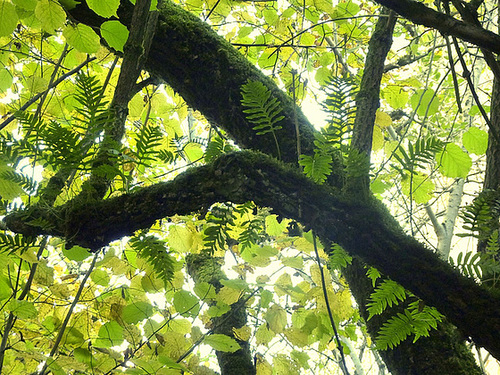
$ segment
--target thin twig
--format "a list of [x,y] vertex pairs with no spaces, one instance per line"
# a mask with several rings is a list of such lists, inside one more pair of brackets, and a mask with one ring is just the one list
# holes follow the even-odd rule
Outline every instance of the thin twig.
[[[41,97],[47,92],[72,75],[80,71],[81,69],[92,61],[96,59],[96,57],[89,57],[82,63],[70,71],[64,74],[56,80],[43,92],[39,93],[29,100],[23,105],[20,107],[18,111],[24,111]],[[0,130],[4,129],[11,122],[15,119],[15,115],[12,115],[5,120],[5,121],[0,124]]]
[[313,244],[316,257],[316,261],[318,265],[320,272],[322,288],[323,293],[327,310],[331,325],[333,329],[335,338],[337,345],[341,358],[342,369],[345,375],[349,375],[349,372],[347,368],[345,357],[342,344],[338,333],[329,302],[324,273],[323,269],[317,248],[316,237],[315,233],[313,231]]
[[39,375],[44,375],[47,368],[49,364],[50,359],[52,359],[57,351],[62,339],[69,321],[78,302],[85,286],[86,282],[94,268],[98,257],[100,252],[96,252],[93,258],[89,268],[81,282],[78,290],[70,307],[60,328],[57,336],[51,351],[42,368],[39,373]]

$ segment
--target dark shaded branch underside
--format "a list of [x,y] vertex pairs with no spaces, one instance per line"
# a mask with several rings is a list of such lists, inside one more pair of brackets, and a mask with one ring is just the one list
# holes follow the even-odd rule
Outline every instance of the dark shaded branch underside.
[[[151,226],[156,220],[176,214],[188,214],[209,206],[216,202],[232,201],[239,204],[251,200],[261,206],[272,207],[277,214],[301,221],[305,225],[315,229],[320,238],[339,243],[351,254],[356,255],[440,310],[463,332],[492,353],[495,357],[500,358],[500,341],[497,336],[500,331],[500,305],[497,298],[488,291],[463,276],[414,239],[404,234],[396,222],[379,202],[375,200],[365,205],[340,199],[333,188],[314,184],[295,169],[277,162],[267,156],[249,151],[222,156],[213,164],[189,170],[170,182],[160,183],[133,193],[101,201],[89,202],[75,200],[57,208],[45,209],[35,207],[25,212],[12,214],[4,220],[12,231],[29,235],[48,234],[63,237],[74,243],[95,249],[123,236],[132,235],[134,231]],[[30,221],[40,219],[53,225],[51,230],[29,225]]]

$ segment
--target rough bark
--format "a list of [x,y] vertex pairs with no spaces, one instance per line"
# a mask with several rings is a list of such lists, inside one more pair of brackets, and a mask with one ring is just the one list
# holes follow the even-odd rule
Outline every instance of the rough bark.
[[[409,340],[404,341],[395,348],[382,351],[379,353],[393,375],[400,374],[482,374],[481,370],[476,364],[474,357],[457,331],[449,322],[443,321],[436,330],[432,331],[429,337],[422,338],[413,343]],[[375,124],[376,112],[379,107],[380,89],[386,57],[391,47],[393,31],[396,23],[396,17],[393,11],[383,8],[370,41],[362,79],[356,100],[357,108],[350,149],[370,155],[372,150],[373,128]],[[411,302],[415,301],[416,297],[410,297],[403,303],[397,306],[387,307],[383,313],[370,319],[366,307],[369,302],[369,298],[374,289],[371,281],[366,275],[366,269],[364,263],[354,260],[343,272],[359,307],[361,316],[365,319],[369,333],[373,337],[377,337],[379,330],[388,319],[404,311]],[[346,194],[356,194],[361,200],[370,194],[368,172],[364,175],[349,178],[345,188]]]
[[417,24],[422,25],[436,29],[445,35],[452,35],[458,38],[476,45],[492,52],[500,53],[500,36],[490,31],[475,25],[468,24],[453,17],[429,8],[421,2],[410,0],[374,0],[378,3],[393,10],[403,17]]
[[[251,200],[261,206],[272,207],[277,214],[300,221],[306,226],[314,229],[320,238],[338,243],[353,255],[374,266],[447,316],[463,333],[488,350],[495,358],[500,358],[500,341],[497,336],[500,329],[500,306],[497,295],[466,278],[416,240],[406,235],[381,203],[374,199],[365,204],[340,197],[333,188],[314,184],[294,168],[284,165],[264,155],[251,152],[242,152],[222,156],[213,164],[189,170],[172,181],[158,184],[133,193],[106,200],[93,202],[71,202],[54,209],[35,208],[31,211],[9,215],[5,220],[8,227],[16,232],[32,235],[45,233],[62,237],[86,247],[98,248],[117,238],[132,234],[137,229],[149,227],[155,220],[175,214],[187,214],[217,202],[226,201],[241,203]],[[40,219],[53,224],[52,228],[32,226],[29,221]]]
[[[234,335],[233,328],[240,328],[246,325],[247,321],[245,303],[245,299],[243,298],[231,305],[230,311],[219,317],[212,318],[211,323],[213,327],[213,333],[226,335],[236,340],[241,348],[235,352],[230,352],[216,351],[216,354],[221,372],[221,375],[256,375],[256,370],[253,359],[251,355],[249,342],[240,339]],[[220,281],[228,279],[221,269],[221,264],[219,260],[205,253],[203,254],[190,254],[186,259],[188,272],[195,282],[195,283],[206,282],[210,284],[214,287],[216,292],[219,292],[223,285]]]

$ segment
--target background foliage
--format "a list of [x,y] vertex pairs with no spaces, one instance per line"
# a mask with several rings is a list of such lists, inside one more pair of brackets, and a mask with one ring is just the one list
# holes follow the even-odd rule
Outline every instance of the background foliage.
[[[385,323],[376,343],[371,341],[340,271],[352,260],[337,244],[329,258],[311,232],[250,202],[242,205],[220,203],[190,216],[178,216],[156,222],[150,229],[116,242],[96,253],[56,238],[27,238],[4,231],[0,237],[1,366],[6,374],[51,373],[212,374],[217,368],[214,351],[233,352],[241,348],[237,340],[250,342],[258,374],[340,373],[341,357],[333,334],[336,329],[350,366],[372,374],[384,369],[376,352],[425,335],[443,318],[436,310],[417,301]],[[109,118],[107,112],[118,78],[119,66],[92,27],[73,23],[66,11],[72,1],[28,0],[0,0],[0,113],[2,117],[0,168],[1,215],[45,200],[49,178],[62,173],[70,176],[53,202],[58,206],[77,196],[90,173],[114,180],[107,197],[133,191],[157,182],[170,180],[190,166],[211,162],[216,156],[238,149],[225,134],[191,108],[168,85],[156,84],[143,87],[130,101],[124,142],[111,146],[112,163],[98,166],[95,162]],[[458,179],[466,179],[469,205],[462,210],[464,254],[454,254],[454,263],[464,274],[495,283],[498,276],[498,195],[487,191],[472,201],[481,181],[488,138],[479,106],[473,102],[465,79],[452,73],[444,39],[436,32],[399,19],[394,37],[396,42],[389,55],[373,137],[373,163],[370,170],[372,192],[386,203],[404,228],[436,250],[437,242],[429,215],[441,216],[445,212],[448,194]],[[320,184],[329,177],[333,157],[346,158],[355,110],[354,99],[367,51],[367,42],[375,24],[378,6],[371,2],[308,0],[249,2],[224,0],[185,0],[178,3],[207,22],[269,76],[307,112],[321,131],[316,139],[314,156],[302,155],[299,162],[307,175]],[[271,132],[280,155],[280,104],[264,85],[250,81],[241,88],[246,115],[260,136]],[[381,281],[376,269],[366,269],[376,288],[369,306],[370,317],[382,313],[386,307],[403,302],[410,294],[392,280]],[[198,280],[189,269],[187,256],[207,252],[217,259],[221,274],[216,283]],[[106,45],[122,53],[129,31],[117,18],[103,23],[100,32]],[[476,89],[487,93],[493,76],[472,53],[466,55]],[[247,323],[229,335],[216,332],[216,319],[246,309]],[[106,19],[117,15],[119,0],[87,1],[89,8]],[[474,254],[473,236],[488,243],[487,253]],[[483,3],[482,16],[485,23],[491,16],[491,4]],[[488,112],[488,95],[481,93],[484,111]]]

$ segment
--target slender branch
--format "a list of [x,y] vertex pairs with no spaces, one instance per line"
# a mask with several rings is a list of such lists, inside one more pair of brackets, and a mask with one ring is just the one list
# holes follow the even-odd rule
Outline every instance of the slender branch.
[[[10,312],[5,324],[5,326],[1,342],[0,343],[0,375],[2,371],[9,335],[15,323],[16,317],[13,312]],[[21,301],[27,296],[32,284],[37,268],[38,263],[34,263],[32,266],[25,285],[22,291],[17,300]],[[39,246],[39,249],[37,253],[37,259],[39,259],[45,249],[48,241],[48,236],[44,237]]]
[[[24,111],[30,106],[43,96],[50,90],[57,86],[60,83],[81,70],[81,69],[92,61],[96,60],[96,57],[89,57],[83,62],[79,65],[70,71],[64,74],[56,80],[44,91],[36,95],[20,107],[18,111]],[[11,115],[4,121],[0,125],[0,130],[4,129],[11,122],[15,119],[15,115]]]
[[329,318],[334,334],[338,350],[340,354],[341,360],[341,368],[344,374],[349,375],[349,373],[346,362],[342,343],[340,339],[330,306],[323,267],[318,253],[316,237],[315,233],[313,231],[313,244],[316,257],[316,261],[318,265],[320,273],[322,290]]
[[53,346],[42,368],[39,372],[39,375],[44,375],[47,368],[51,362],[50,361],[54,356],[57,351],[62,339],[69,321],[78,302],[82,293],[86,283],[95,266],[97,259],[99,255],[99,252],[96,252],[93,258],[89,268],[81,282],[78,290],[70,307],[60,328],[57,336]]

